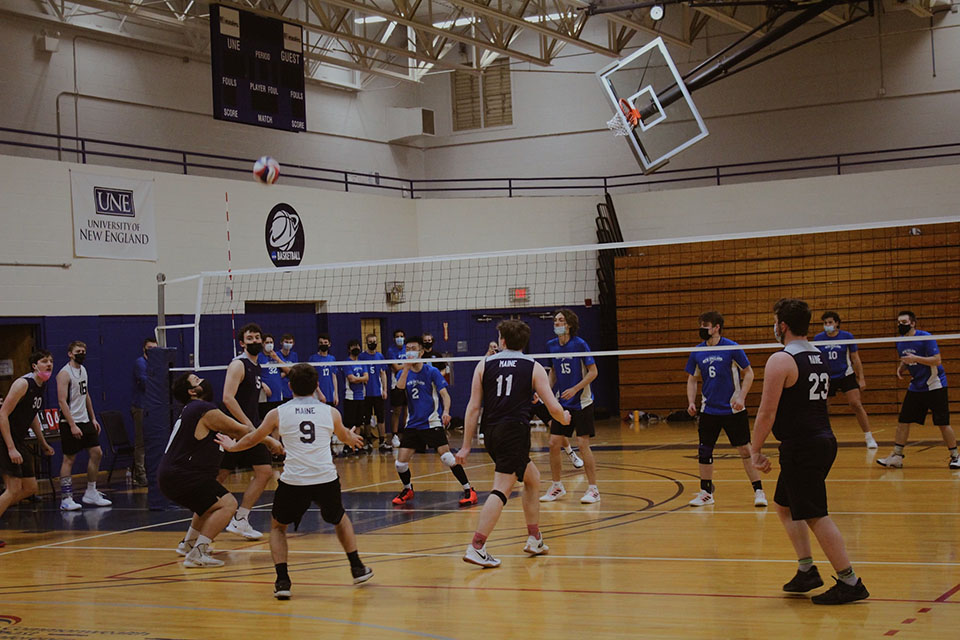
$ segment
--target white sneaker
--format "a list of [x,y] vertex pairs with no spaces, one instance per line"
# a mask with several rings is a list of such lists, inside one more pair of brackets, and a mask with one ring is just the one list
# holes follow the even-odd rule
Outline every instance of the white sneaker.
[[399,435],[394,434],[392,438],[391,443],[392,445],[395,449],[400,447],[400,440],[398,436]]
[[212,557],[208,552],[208,544],[197,544],[186,556],[183,564],[185,568],[196,568],[219,567],[225,565],[224,561]]
[[594,488],[589,488],[581,498],[580,502],[585,504],[596,503],[601,500],[600,494],[598,489]]
[[712,494],[702,489],[693,499],[689,501],[688,505],[697,507],[702,506],[711,505],[715,502]]
[[561,483],[553,483],[546,493],[538,499],[542,502],[552,502],[566,495],[565,489]]
[[951,457],[948,466],[951,469],[960,469],[960,456],[956,457]]
[[768,503],[767,498],[764,491],[760,489],[755,491],[754,507],[767,507]]
[[542,536],[538,539],[533,536],[529,536],[524,547],[523,551],[531,555],[540,555],[548,553],[549,548],[545,543]]
[[192,550],[194,546],[194,542],[188,542],[185,540],[181,540],[176,549],[176,553],[182,557],[186,557]]
[[876,460],[876,462],[882,466],[890,468],[903,468],[903,456],[893,453],[891,453],[888,457]]
[[80,504],[75,501],[72,496],[62,499],[60,505],[60,509],[64,511],[73,511],[78,510],[82,508]]
[[873,434],[865,435],[865,443],[867,449],[878,449],[878,444],[872,435]]
[[483,442],[485,437],[483,433],[481,432],[479,432],[477,436],[479,442]]
[[262,533],[254,529],[249,523],[247,518],[238,519],[233,516],[225,531],[239,535],[247,539],[254,540],[259,540],[263,535]]
[[484,568],[494,568],[500,566],[501,562],[486,551],[485,546],[479,550],[475,549],[472,544],[469,544],[462,561],[480,566]]
[[98,491],[91,492],[89,490],[84,493],[82,500],[83,504],[94,506],[103,507],[112,505],[112,501],[106,499],[104,495]]
[[571,450],[568,455],[571,461],[574,468],[578,469],[583,468],[584,464],[583,460],[579,457],[575,451]]

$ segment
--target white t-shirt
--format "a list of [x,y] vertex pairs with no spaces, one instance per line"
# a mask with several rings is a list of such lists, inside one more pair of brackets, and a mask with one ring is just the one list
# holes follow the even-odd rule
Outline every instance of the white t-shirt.
[[279,416],[279,431],[286,453],[284,468],[280,478],[286,484],[300,486],[320,484],[335,481],[338,475],[332,456],[330,444],[334,428],[331,407],[312,397],[296,397],[277,408]]
[[88,377],[86,369],[81,365],[79,369],[74,368],[68,363],[61,369],[67,371],[69,376],[68,401],[71,415],[76,423],[85,423],[90,421],[86,404],[88,389]]

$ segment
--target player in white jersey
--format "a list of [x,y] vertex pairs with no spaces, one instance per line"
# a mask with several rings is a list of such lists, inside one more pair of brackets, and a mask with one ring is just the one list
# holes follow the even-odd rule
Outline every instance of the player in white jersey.
[[61,510],[70,511],[81,509],[81,505],[73,499],[72,486],[72,473],[77,453],[87,449],[89,456],[87,466],[87,486],[81,501],[85,505],[102,507],[112,505],[111,501],[105,498],[96,488],[100,462],[103,454],[99,442],[100,425],[96,419],[91,398],[88,392],[89,380],[86,368],[82,366],[87,354],[86,344],[80,341],[72,341],[68,347],[69,361],[56,376],[58,397],[61,416],[60,427],[63,456],[60,472],[61,496]]
[[330,444],[333,433],[348,446],[361,447],[364,439],[352,430],[346,429],[337,410],[320,402],[313,395],[319,385],[316,368],[306,364],[297,364],[290,369],[287,377],[294,396],[292,400],[268,413],[259,427],[237,442],[222,433],[216,438],[225,451],[241,451],[254,446],[276,431],[282,439],[287,454],[273,502],[270,545],[277,576],[274,595],[278,599],[285,600],[290,598],[291,583],[287,567],[287,528],[292,522],[296,529],[312,502],[320,506],[322,520],[335,525],[337,536],[349,560],[354,584],[365,582],[373,576],[373,571],[361,562],[357,549],[356,537],[351,522],[342,505],[340,482],[332,456]]

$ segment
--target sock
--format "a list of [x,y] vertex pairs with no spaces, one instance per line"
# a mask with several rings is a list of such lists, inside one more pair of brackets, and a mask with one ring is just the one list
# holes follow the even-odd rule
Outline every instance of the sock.
[[714,486],[712,480],[705,480],[701,479],[700,484],[700,488],[708,493],[712,494],[714,491]]
[[806,557],[798,559],[798,570],[801,572],[806,572],[810,570],[814,566],[812,557]]
[[906,445],[896,444],[895,442],[894,449],[894,453],[895,455],[904,456],[904,449]]
[[541,535],[538,524],[527,524],[528,535],[540,539]]
[[478,550],[484,547],[487,536],[484,535],[478,532],[476,532],[471,543],[474,548]]
[[958,454],[958,449],[956,446],[952,448],[949,448],[948,450],[951,458],[957,458]]
[[752,486],[755,491],[763,490],[762,489],[762,483],[761,479],[756,481],[752,482]]
[[457,479],[465,489],[469,488],[469,482],[465,471],[462,466],[462,465],[458,464],[451,467],[451,470]]
[[242,507],[239,507],[234,517],[235,519],[239,520],[246,519],[250,513],[250,509]]
[[364,566],[360,559],[358,551],[354,549],[354,551],[346,553],[348,559],[352,568],[361,568]]
[[199,546],[205,544],[209,545],[212,541],[210,537],[208,537],[201,534],[197,537],[197,541],[196,546]]
[[61,493],[62,499],[64,499],[72,497],[72,477],[70,476],[60,477]]
[[597,485],[594,485],[590,484],[592,485],[588,485],[588,491],[592,491],[591,490],[599,492]]
[[411,472],[408,470],[398,474],[402,483],[405,488],[410,489],[412,488],[411,481]]
[[567,455],[569,455],[573,453],[573,449],[572,446],[566,446],[568,447],[564,447],[563,449]]
[[851,566],[846,569],[842,571],[838,572],[838,576],[839,580],[843,582],[849,586],[854,586],[858,583],[858,578],[855,573]]
[[193,542],[197,539],[200,534],[200,532],[191,526],[188,530],[183,540],[188,543]]
[[289,580],[288,570],[287,563],[275,563],[275,568],[278,580],[283,579]]
[[873,436],[872,437],[872,432],[869,431],[864,433],[864,439],[866,440],[870,440]]
[[96,493],[96,482],[88,482],[86,489],[87,494],[88,493]]

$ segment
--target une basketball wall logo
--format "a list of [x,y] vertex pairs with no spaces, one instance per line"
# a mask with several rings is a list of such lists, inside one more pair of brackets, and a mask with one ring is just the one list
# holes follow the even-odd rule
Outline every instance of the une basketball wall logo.
[[277,267],[285,267],[298,266],[302,260],[305,242],[305,236],[300,217],[296,210],[290,205],[283,202],[273,207],[266,220],[265,235],[266,248],[272,262]]

